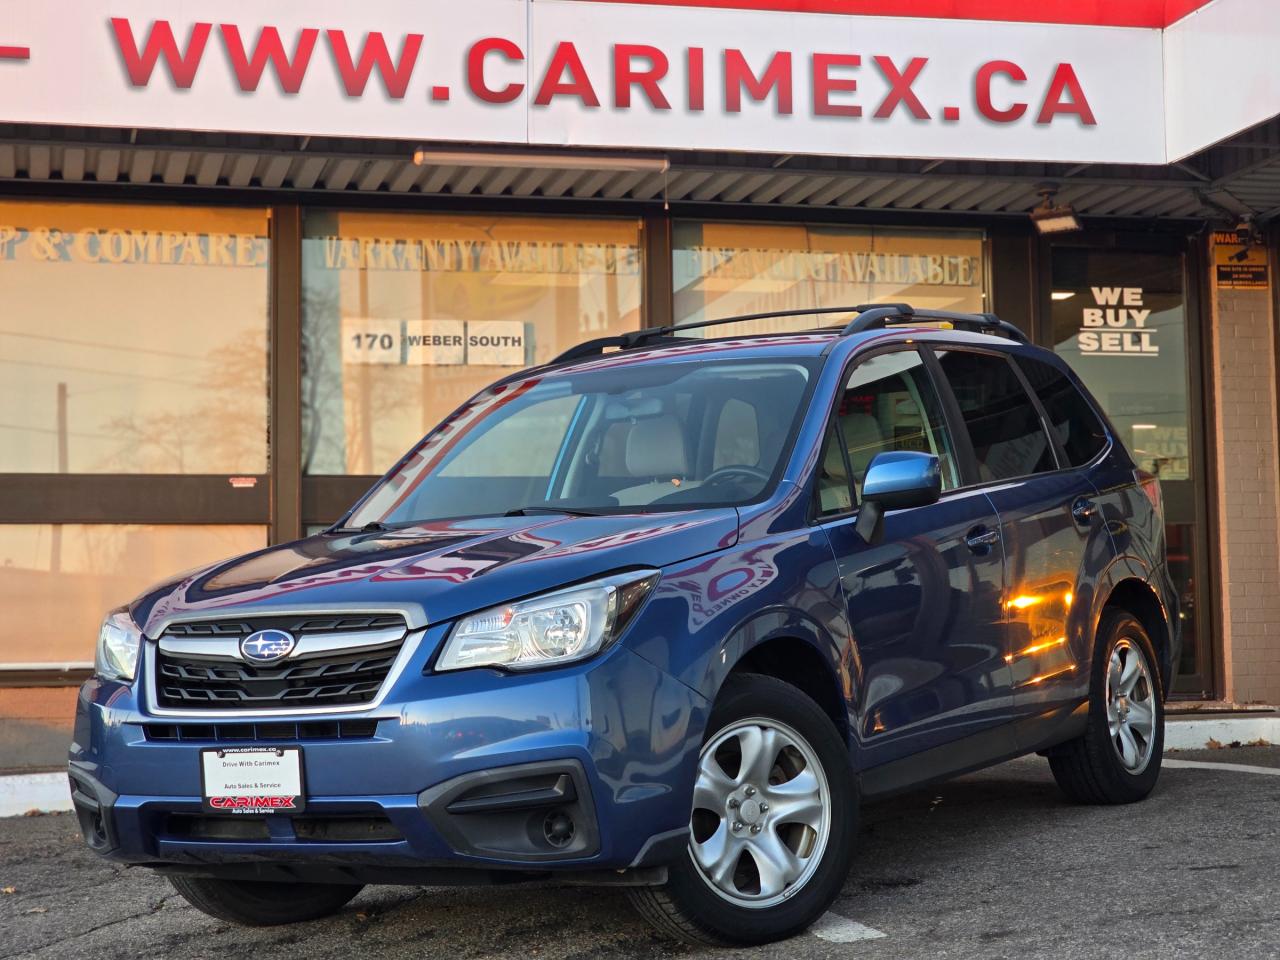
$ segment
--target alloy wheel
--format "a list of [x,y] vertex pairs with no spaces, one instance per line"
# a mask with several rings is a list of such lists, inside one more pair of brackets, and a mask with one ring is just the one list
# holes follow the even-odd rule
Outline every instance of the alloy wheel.
[[813,748],[796,730],[775,720],[757,717],[736,721],[708,740],[700,755],[691,822],[691,853],[700,875],[718,895],[740,906],[758,909],[768,908],[792,896],[808,882],[820,863],[831,832],[830,790],[827,778]]
[[1108,726],[1111,743],[1125,770],[1134,775],[1142,773],[1150,761],[1154,745],[1157,714],[1155,697],[1156,691],[1149,665],[1138,643],[1128,637],[1121,637],[1113,647],[1106,675],[1106,699]]

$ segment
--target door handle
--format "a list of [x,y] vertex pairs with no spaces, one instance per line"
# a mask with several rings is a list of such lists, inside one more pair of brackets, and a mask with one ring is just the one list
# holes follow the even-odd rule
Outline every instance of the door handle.
[[984,552],[1000,542],[1000,535],[998,530],[982,526],[978,526],[969,531],[965,539],[966,544],[970,550],[976,553]]
[[1097,504],[1093,501],[1087,498],[1078,498],[1072,505],[1071,512],[1076,522],[1081,525],[1088,525],[1096,514],[1098,510]]

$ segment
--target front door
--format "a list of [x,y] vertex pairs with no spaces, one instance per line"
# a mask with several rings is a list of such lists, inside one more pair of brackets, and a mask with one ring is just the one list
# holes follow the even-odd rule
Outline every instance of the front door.
[[[858,363],[849,375],[828,433],[818,488],[820,518],[836,557],[846,599],[858,682],[856,709],[861,766],[865,769],[906,757],[994,727],[1009,719],[1009,668],[1005,661],[1001,622],[1002,558],[996,513],[981,490],[960,490],[960,467],[936,391],[921,356],[914,349],[879,354]],[[885,513],[882,539],[870,545],[855,531],[856,507],[867,468],[876,454],[890,450],[917,450],[937,454],[943,471],[943,497],[934,505]]]

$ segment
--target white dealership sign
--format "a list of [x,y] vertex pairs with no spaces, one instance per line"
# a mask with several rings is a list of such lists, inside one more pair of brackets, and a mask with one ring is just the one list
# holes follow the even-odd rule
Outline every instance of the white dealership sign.
[[17,45],[29,53],[0,59],[0,122],[396,138],[412,140],[647,148],[696,148],[845,155],[1157,163],[1165,161],[1163,41],[1160,29],[833,14],[556,0],[316,0],[290,4],[242,0],[128,0],[74,5],[0,0],[0,46]]
[[0,44],[27,47],[29,58],[0,61],[0,120],[7,122],[403,138],[407,140],[786,151],[814,154],[1159,162],[1165,159],[1160,30],[1139,28],[1079,26],[595,3],[585,0],[365,0],[310,0],[305,4],[264,4],[257,0],[127,0],[70,4],[0,0]]

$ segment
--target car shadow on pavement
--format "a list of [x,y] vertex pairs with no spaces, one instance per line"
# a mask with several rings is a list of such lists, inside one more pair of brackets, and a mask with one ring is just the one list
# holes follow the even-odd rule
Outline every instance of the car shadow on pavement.
[[[421,889],[371,888],[336,920],[368,946],[395,941],[434,945],[472,957],[511,956],[562,957],[657,956],[702,952],[661,938],[632,912],[622,891],[548,884],[501,887],[450,887]],[[979,775],[912,792],[864,808],[855,864],[837,904],[842,913],[854,915],[866,897],[899,896],[938,872],[954,869],[957,863],[982,863],[985,851],[997,850],[1011,823],[1036,823],[1057,812],[1085,809],[1068,807],[1052,782],[1043,761],[1031,760],[1019,764],[1020,776]],[[791,957],[795,954],[785,943],[750,951],[760,957]],[[834,949],[834,945],[814,942],[810,948]]]
[[[1032,757],[870,805],[863,812],[854,867],[831,911],[886,936],[854,943],[830,942],[815,933],[755,950],[705,951],[664,940],[631,910],[621,890],[532,884],[480,887],[369,887],[337,916],[304,925],[246,929],[213,920],[188,906],[161,877],[145,869],[128,869],[101,861],[83,846],[73,816],[0,819],[0,887],[14,891],[0,897],[0,959],[131,960],[161,956],[169,960],[315,960],[375,957],[384,960],[433,957],[532,960],[681,956],[752,957],[794,960],[829,957],[911,958],[1098,957],[1112,937],[1143,939],[1152,957],[1269,956],[1280,937],[1270,886],[1280,858],[1274,817],[1280,786],[1271,776],[1169,769],[1147,802],[1124,807],[1077,807],[1062,799],[1043,760]],[[1141,905],[1116,894],[1131,887],[1133,862],[1142,862],[1150,877]],[[1210,949],[1224,938],[1240,948],[1235,953]]]

